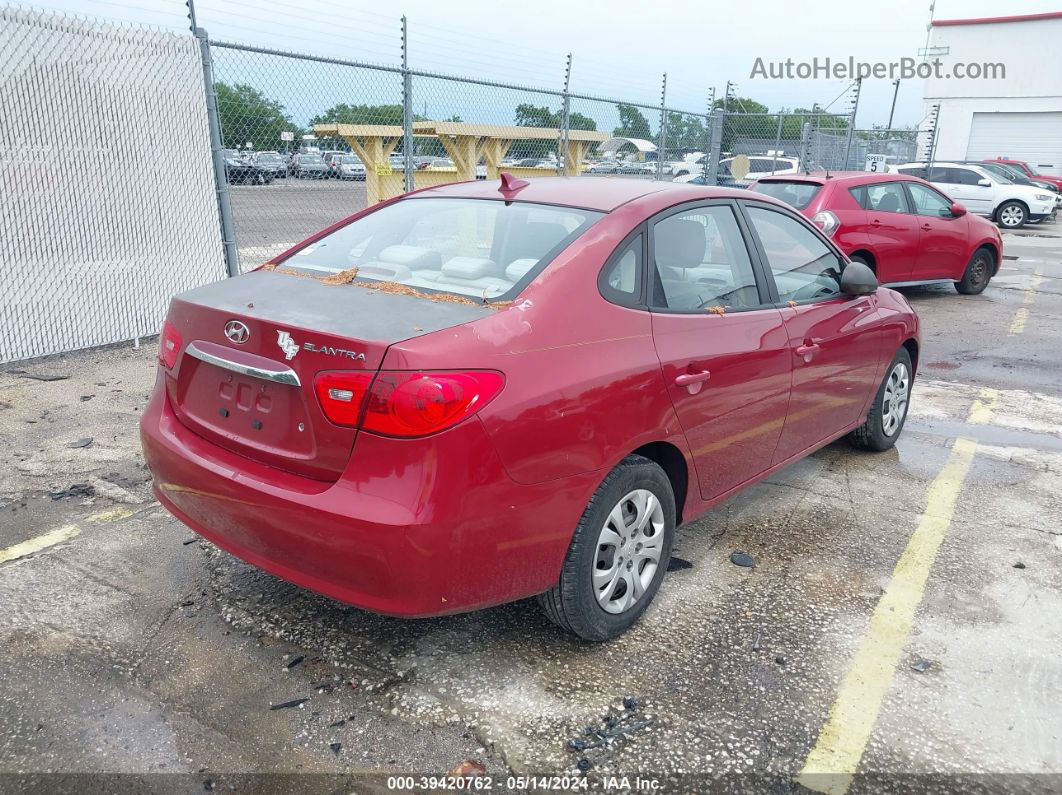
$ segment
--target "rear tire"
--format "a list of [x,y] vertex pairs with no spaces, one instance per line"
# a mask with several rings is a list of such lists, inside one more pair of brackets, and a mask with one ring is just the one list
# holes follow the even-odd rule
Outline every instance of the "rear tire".
[[990,253],[983,249],[976,250],[968,264],[960,281],[955,282],[955,288],[960,294],[975,295],[982,293],[990,282],[994,268],[994,260]]
[[895,444],[904,426],[909,406],[914,375],[910,355],[902,345],[889,366],[864,423],[854,430],[848,436],[850,443],[859,448],[879,452],[887,450]]
[[555,624],[587,641],[604,641],[620,635],[638,620],[656,595],[669,563],[676,519],[675,498],[669,479],[657,464],[641,456],[631,455],[626,458],[606,477],[592,497],[576,528],[557,585],[537,598],[545,613]]
[[1015,229],[1020,228],[1028,221],[1028,213],[1026,208],[1021,202],[1012,200],[1003,203],[998,209],[996,213],[996,218],[998,225],[1006,229]]

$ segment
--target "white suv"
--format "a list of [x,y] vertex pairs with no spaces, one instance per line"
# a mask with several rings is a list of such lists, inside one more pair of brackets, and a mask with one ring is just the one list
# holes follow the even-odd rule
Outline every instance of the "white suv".
[[[799,172],[799,161],[795,158],[767,155],[747,155],[749,171],[742,179],[733,177],[731,167],[737,157],[724,158],[719,161],[717,176],[719,186],[748,186],[762,177],[795,174]],[[694,162],[692,173],[674,170],[675,177],[673,181],[677,183],[694,182],[699,185],[698,179],[703,173],[703,157]]]
[[1018,185],[999,175],[977,165],[936,161],[927,169],[926,163],[912,163],[890,166],[891,171],[927,179],[972,213],[989,218],[1005,229],[1017,229],[1029,221],[1038,221],[1051,215],[1055,209],[1055,197],[1046,190],[1034,186]]

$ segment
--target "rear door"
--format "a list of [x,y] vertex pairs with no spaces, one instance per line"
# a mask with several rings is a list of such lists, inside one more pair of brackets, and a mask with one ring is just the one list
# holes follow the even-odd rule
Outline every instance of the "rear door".
[[905,187],[919,223],[919,246],[912,273],[912,279],[919,280],[946,279],[960,279],[966,264],[969,221],[966,216],[954,216],[950,210],[951,200],[929,186],[914,182],[905,182]]
[[778,463],[814,449],[840,434],[862,417],[877,386],[883,339],[874,295],[853,297],[840,293],[840,275],[843,258],[809,223],[771,205],[741,201],[762,263],[769,278],[785,324],[792,382],[788,413],[771,463]]
[[880,283],[893,283],[911,280],[918,249],[920,232],[918,218],[913,214],[908,197],[900,181],[884,181],[853,188],[852,193],[866,210],[867,221],[865,230],[871,247],[877,258],[877,275]]
[[792,363],[780,310],[770,304],[765,279],[749,253],[742,224],[733,201],[714,201],[674,208],[650,221],[648,288],[654,338],[666,386],[691,448],[702,498],[713,499],[768,470],[784,420],[788,401]]

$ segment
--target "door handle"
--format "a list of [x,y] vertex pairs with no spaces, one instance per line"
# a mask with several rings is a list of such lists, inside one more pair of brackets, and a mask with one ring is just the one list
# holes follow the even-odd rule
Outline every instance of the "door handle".
[[876,218],[871,221],[872,225],[876,226],[880,226],[882,222],[878,219]]
[[806,340],[804,345],[799,346],[795,349],[795,353],[799,356],[803,358],[805,362],[810,362],[813,355],[821,349],[819,345]]
[[676,385],[686,387],[693,385],[700,384],[710,379],[710,371],[705,370],[695,373],[687,373],[681,374],[675,377],[674,381]]
[[928,231],[932,230],[932,226],[927,223],[928,224],[923,224],[921,227],[922,230]]

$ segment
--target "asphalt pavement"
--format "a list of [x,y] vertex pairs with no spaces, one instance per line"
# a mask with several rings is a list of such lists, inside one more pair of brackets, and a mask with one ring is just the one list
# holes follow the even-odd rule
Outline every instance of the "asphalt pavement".
[[[369,614],[285,584],[204,543],[153,502],[135,425],[154,378],[154,346],[81,352],[2,368],[0,380],[0,790],[289,791],[385,791],[406,785],[386,775],[443,775],[465,762],[481,763],[495,787],[546,791],[553,782],[508,777],[557,774],[605,790],[613,776],[628,776],[628,791],[738,790],[1056,792],[1062,789],[1062,627],[1062,224],[1006,235],[1004,268],[982,296],[959,296],[951,287],[905,289],[924,323],[923,349],[907,426],[895,450],[869,455],[838,441],[768,479],[679,530],[673,566],[652,608],[628,634],[606,645],[584,645],[547,623],[532,600],[451,618],[405,621]],[[753,569],[731,563],[735,550],[753,556]]]

